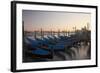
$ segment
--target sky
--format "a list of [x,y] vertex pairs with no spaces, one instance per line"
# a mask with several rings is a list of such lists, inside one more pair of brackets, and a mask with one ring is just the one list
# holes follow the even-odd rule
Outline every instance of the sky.
[[88,23],[90,27],[91,18],[91,14],[89,13],[83,13],[69,12],[54,11],[43,11],[29,10],[23,10],[22,13],[22,19],[24,22],[24,30],[27,31],[34,31],[43,29],[45,31],[51,31],[49,30],[56,31],[60,30],[63,31],[72,31],[74,30],[73,27],[76,27],[76,29],[80,29],[85,26],[87,26]]

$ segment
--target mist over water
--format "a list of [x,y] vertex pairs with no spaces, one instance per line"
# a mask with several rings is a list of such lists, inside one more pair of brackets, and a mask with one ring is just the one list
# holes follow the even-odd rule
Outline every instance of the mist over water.
[[[84,59],[90,59],[90,53],[89,54],[91,48],[90,48],[90,43],[88,43],[87,45],[85,45],[81,43],[81,45],[76,47],[71,47],[70,49],[73,51],[73,52],[71,52],[71,55],[73,55],[71,57],[69,55],[66,57],[67,58],[67,60],[84,60]],[[74,53],[73,53],[74,52]]]

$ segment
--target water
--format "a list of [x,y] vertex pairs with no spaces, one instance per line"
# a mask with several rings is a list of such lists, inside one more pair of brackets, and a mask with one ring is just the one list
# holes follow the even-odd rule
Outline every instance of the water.
[[[54,45],[48,44],[51,45],[45,49],[47,49],[51,50],[51,55],[49,55],[53,57],[51,58],[45,58],[39,57],[38,59],[30,57],[32,56],[32,55],[28,57],[24,56],[24,60],[22,61],[27,62],[33,62],[33,60],[37,62],[38,62],[40,58],[40,62],[43,61],[57,61],[72,60],[84,60],[92,58],[91,57],[91,52],[90,54],[91,50],[91,44],[90,43],[92,42],[88,41],[88,43],[86,39],[86,41],[77,42],[72,45],[73,46],[67,47],[65,46],[69,44],[64,44],[64,48],[61,48],[65,50],[61,51],[63,50],[55,51],[52,49],[56,49],[58,48],[54,48],[56,46]],[[36,35],[35,33],[31,33],[31,35],[26,35],[26,37],[36,40],[36,38],[42,39],[43,41],[43,37],[46,38],[48,38],[48,36],[52,38],[54,38],[54,36],[58,39],[59,38],[58,33],[56,33],[52,35],[49,33],[45,33],[42,37],[40,33],[39,33]],[[70,34],[72,33],[69,34],[71,35],[67,35],[67,36],[62,33],[63,34],[59,34],[66,37],[68,37],[73,34],[74,36],[75,33]],[[51,46],[53,46],[54,46],[54,47],[50,49],[48,48]],[[61,41],[58,41],[63,44],[62,42],[64,42],[64,41],[65,40]],[[83,36],[80,38],[84,37],[85,34],[80,36]],[[28,52],[29,49],[30,48],[26,48]],[[57,41],[56,44],[58,44]],[[73,41],[68,41],[71,42]],[[65,42],[66,43],[67,43],[69,42]],[[39,47],[42,48],[44,47]],[[34,51],[33,49],[32,51]],[[35,36],[37,37],[34,37]],[[40,50],[39,51],[40,53]]]

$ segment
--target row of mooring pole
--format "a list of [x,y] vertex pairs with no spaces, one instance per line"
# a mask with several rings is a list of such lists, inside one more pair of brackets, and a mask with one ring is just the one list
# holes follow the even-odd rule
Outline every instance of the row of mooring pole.
[[[62,35],[60,34],[63,34],[63,36],[69,36],[72,32],[65,30],[67,31],[60,31],[60,30],[59,28],[57,32],[56,30],[56,32],[51,29],[49,32],[50,35],[52,36],[56,34],[54,33],[56,33],[58,37]],[[40,31],[34,31],[34,36],[33,34],[34,38],[38,38],[36,37],[39,36],[42,38],[44,37],[45,33],[49,33],[47,31],[44,31],[41,27]],[[73,27],[73,30],[76,34],[76,27]],[[22,21],[23,26],[22,27],[24,32],[24,21]],[[87,26],[87,30],[89,30],[89,24],[88,22],[86,28]],[[24,35],[26,34],[24,33],[23,33]]]
[[38,36],[40,36],[42,40],[43,37],[44,39],[45,33],[47,33],[52,36],[56,35],[54,34],[56,33],[58,37],[62,35],[60,34],[63,34],[63,36],[68,36],[70,32],[64,32],[66,31],[62,32],[59,30],[56,32],[52,31],[52,30],[48,32],[44,31],[43,30],[41,27],[40,31],[34,31],[34,36],[35,40]]

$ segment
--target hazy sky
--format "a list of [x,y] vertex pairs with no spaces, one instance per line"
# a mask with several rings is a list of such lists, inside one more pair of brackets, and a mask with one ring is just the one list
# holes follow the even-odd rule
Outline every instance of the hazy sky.
[[42,11],[28,10],[23,10],[22,15],[22,19],[24,22],[24,29],[28,31],[40,30],[42,27],[42,29],[47,31],[49,30],[58,31],[58,29],[62,31],[63,30],[70,30],[70,31],[74,29],[72,28],[76,26],[77,29],[80,29],[88,24],[87,23],[91,24],[90,23],[91,18],[90,20],[91,17],[91,14],[87,13],[81,13],[67,12],[62,12],[58,11],[60,12],[52,11]]

